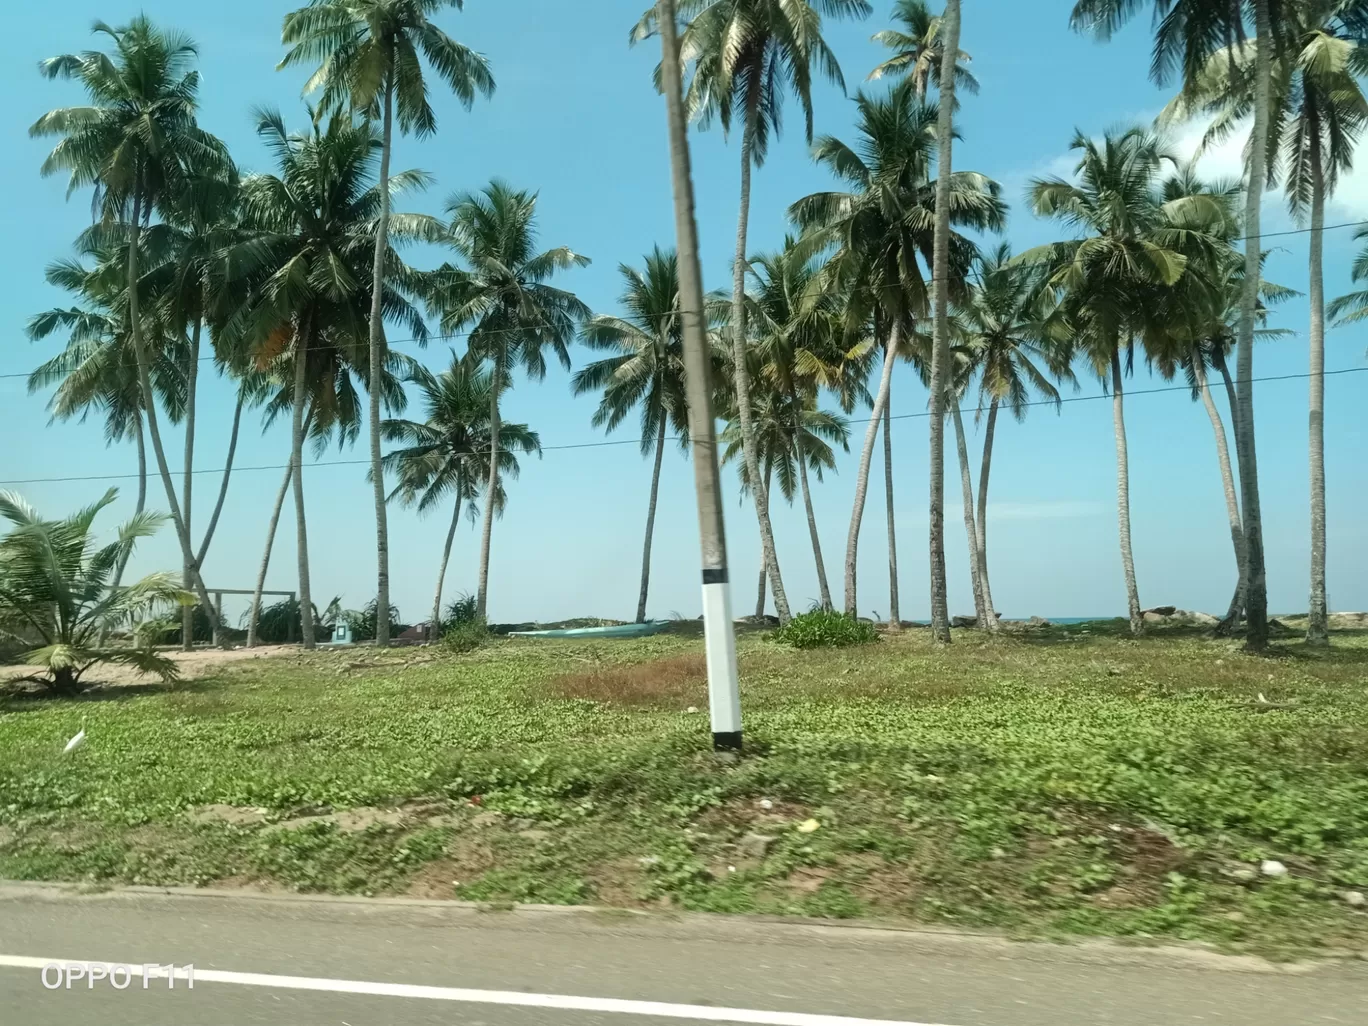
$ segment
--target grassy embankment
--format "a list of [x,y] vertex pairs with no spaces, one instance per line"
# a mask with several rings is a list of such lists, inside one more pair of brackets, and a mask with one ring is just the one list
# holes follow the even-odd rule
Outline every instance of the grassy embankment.
[[[499,641],[464,656],[425,651],[322,653],[233,665],[173,689],[112,686],[71,702],[14,697],[0,705],[0,877],[283,888],[340,893],[387,894],[892,919],[1031,934],[1191,938],[1268,952],[1368,948],[1368,915],[1344,896],[1368,886],[1368,632],[1339,632],[1324,653],[1285,641],[1275,658],[1250,658],[1230,644],[1172,627],[1136,643],[1096,624],[993,639],[958,631],[952,649],[934,649],[919,629],[859,649],[794,652],[752,634],[740,642],[748,754],[734,763],[710,754],[700,639],[667,635],[635,643]],[[85,721],[88,743],[65,758],[61,746]],[[1281,879],[1258,874],[1266,858],[1289,867]]]

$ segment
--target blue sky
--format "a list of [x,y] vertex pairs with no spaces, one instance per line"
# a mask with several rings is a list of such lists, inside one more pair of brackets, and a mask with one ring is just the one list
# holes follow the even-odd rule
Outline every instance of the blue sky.
[[[441,17],[445,30],[491,58],[499,91],[469,113],[434,87],[440,130],[435,139],[397,141],[395,165],[433,172],[439,185],[405,206],[437,213],[448,194],[499,178],[539,191],[543,242],[573,246],[595,262],[563,280],[597,311],[613,312],[620,287],[617,266],[674,239],[662,102],[649,83],[659,50],[627,47],[627,34],[646,0],[467,0],[466,11]],[[65,198],[65,182],[37,175],[50,141],[27,139],[27,127],[46,109],[79,101],[75,86],[39,79],[38,59],[91,46],[90,21],[120,23],[138,11],[190,33],[201,49],[203,125],[226,140],[245,169],[267,166],[247,113],[254,104],[277,105],[292,124],[304,124],[300,73],[277,73],[280,21],[294,0],[237,0],[230,4],[69,0],[60,9],[29,3],[14,10],[0,87],[8,97],[0,159],[7,244],[0,253],[0,426],[0,481],[133,474],[133,446],[105,449],[98,422],[49,425],[45,395],[28,396],[21,377],[56,346],[29,343],[22,330],[29,315],[63,301],[41,276],[90,218],[88,195]],[[963,41],[983,90],[964,102],[955,164],[1000,180],[1013,211],[1006,235],[1018,249],[1052,239],[1056,230],[1023,209],[1025,184],[1035,175],[1068,172],[1067,145],[1076,127],[1090,133],[1155,116],[1169,95],[1148,82],[1148,19],[1143,17],[1108,46],[1069,33],[1067,0],[982,0],[966,5]],[[1033,410],[1025,424],[1001,421],[994,460],[990,556],[996,602],[1005,615],[1116,615],[1126,605],[1118,555],[1110,404],[1103,399]],[[551,619],[579,615],[630,617],[634,608],[650,467],[633,445],[553,451],[526,464],[494,537],[490,614],[494,620]],[[1233,584],[1233,564],[1210,427],[1200,406],[1179,392],[1135,397],[1127,403],[1135,548],[1142,602],[1223,611]],[[1306,609],[1307,582],[1306,380],[1261,384],[1256,401],[1271,605],[1280,610]],[[1347,374],[1327,381],[1329,592],[1332,609],[1368,609],[1367,423],[1363,401],[1368,375]],[[306,470],[314,596],[358,606],[374,594],[373,512],[362,467],[336,466]],[[285,463],[289,440],[283,424],[263,433],[252,418],[245,425],[231,491],[205,572],[210,588],[251,588],[280,471],[246,468]],[[649,612],[659,616],[699,613],[697,527],[688,464],[671,448],[662,481]],[[904,617],[927,615],[926,419],[895,423],[896,504]],[[710,288],[728,283],[739,169],[736,147],[715,130],[692,136],[705,281]],[[783,240],[787,204],[830,183],[809,159],[798,112],[791,108],[787,131],[755,178],[750,249],[773,249]],[[392,510],[391,523],[393,596],[408,619],[424,618],[447,518]],[[540,384],[518,381],[504,415],[537,428],[547,446],[597,441],[590,398],[571,398],[566,374],[557,368]],[[737,501],[734,469],[725,469],[729,545],[737,611],[753,607],[759,548],[752,512]],[[861,545],[861,611],[887,613],[883,475],[875,472]],[[826,562],[837,590],[854,481],[853,452],[815,493]],[[802,510],[775,505],[776,533],[787,589],[797,608],[818,595]],[[826,26],[852,93],[880,57],[868,36],[887,22],[891,1],[879,0],[869,22]],[[222,465],[233,390],[222,380],[202,385],[197,466]],[[1276,324],[1302,334],[1260,347],[1257,375],[1304,374],[1306,304],[1296,299],[1278,310]],[[956,475],[946,479],[952,612],[972,609]],[[108,485],[95,480],[11,485],[52,515],[89,501]],[[1278,237],[1268,277],[1305,291],[1306,235]],[[814,96],[817,132],[851,137],[852,105],[839,89],[823,85]],[[1332,330],[1326,346],[1329,370],[1364,367],[1368,331]],[[1326,233],[1327,295],[1348,290],[1352,229]],[[1329,209],[1329,223],[1368,220],[1368,174],[1354,174]],[[457,536],[447,594],[474,589],[477,535],[466,525]],[[294,538],[288,503],[267,586],[293,589]],[[170,529],[140,551],[134,569],[177,568],[179,554]],[[926,392],[902,370],[894,383],[894,414],[923,412]],[[196,480],[196,518],[205,522],[219,478],[206,474]],[[1207,157],[1209,172],[1234,174],[1239,142]],[[1292,228],[1278,196],[1269,195],[1267,230]],[[446,343],[413,354],[437,367],[450,360]],[[110,480],[121,488],[120,513],[132,511],[133,481]],[[1161,385],[1138,368],[1132,389]],[[1175,133],[1177,146],[1192,147],[1196,128]],[[164,508],[164,492],[154,479],[150,502]],[[1081,395],[1098,395],[1097,382],[1082,377]],[[851,449],[857,450],[865,426],[854,424]],[[357,449],[324,460],[363,458]],[[981,434],[971,426],[974,464]],[[631,440],[631,421],[613,437]]]

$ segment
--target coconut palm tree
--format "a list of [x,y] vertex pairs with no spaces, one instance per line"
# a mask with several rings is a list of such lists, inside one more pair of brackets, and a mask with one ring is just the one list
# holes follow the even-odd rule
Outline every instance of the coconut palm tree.
[[[556,273],[590,264],[589,259],[564,246],[537,251],[536,195],[495,180],[481,191],[455,194],[445,206],[450,222],[442,237],[465,266],[446,264],[426,277],[428,302],[444,333],[454,334],[469,328],[466,358],[478,363],[487,360],[492,364],[489,429],[493,446],[486,495],[498,495],[500,425],[499,398],[512,385],[511,372],[519,366],[535,381],[545,377],[547,348],[569,370],[568,346],[574,339],[578,325],[592,316],[588,307],[570,292],[547,284]],[[485,502],[476,611],[481,619],[487,615],[488,573],[495,504]]]
[[[755,356],[759,363],[758,388],[784,399],[779,408],[788,410],[794,419],[788,434],[795,439],[804,435],[799,420],[805,409],[801,396],[840,377],[847,353],[843,344],[843,305],[838,294],[821,290],[818,265],[790,235],[780,251],[752,256],[750,266],[756,286],[748,297],[748,317]],[[806,459],[796,459],[796,464],[815,562],[822,609],[833,608],[809,486]]]
[[[69,193],[88,186],[94,187],[93,208],[99,211],[103,223],[125,236],[128,282],[141,280],[140,255],[146,225],[173,197],[184,196],[189,180],[230,164],[224,144],[196,124],[198,73],[191,68],[197,51],[187,36],[158,28],[141,14],[117,30],[97,20],[92,31],[110,38],[114,52],[89,51],[52,57],[39,63],[44,78],[78,79],[90,98],[90,105],[50,110],[30,128],[30,136],[61,138],[42,166],[42,174],[69,173]],[[212,622],[217,616],[202,580],[185,518],[174,488],[161,439],[151,377],[156,355],[148,353],[143,332],[140,289],[129,290],[129,332],[147,428],[185,564],[191,566],[195,592]]]
[[150,635],[144,634],[136,645],[106,646],[104,639],[113,631],[135,628],[166,608],[193,602],[193,596],[179,589],[170,573],[152,574],[124,588],[110,588],[110,579],[117,566],[125,564],[138,540],[153,535],[165,518],[158,514],[141,511],[119,529],[117,541],[96,549],[91,531],[96,516],[117,498],[117,489],[110,489],[99,501],[58,522],[45,519],[17,493],[0,491],[0,515],[14,526],[0,541],[0,633],[30,645],[36,637],[42,644],[24,654],[23,661],[43,667],[45,675],[32,678],[58,696],[72,696],[82,691],[84,673],[100,663],[121,663],[169,681],[177,678],[176,664],[154,650]]
[[[104,414],[106,445],[133,439],[138,453],[138,485],[135,515],[143,513],[146,502],[147,467],[142,400],[128,326],[126,247],[111,245],[86,232],[77,242],[79,257],[94,260],[91,268],[78,258],[52,262],[44,272],[47,283],[70,292],[80,305],[50,309],[31,318],[26,329],[31,340],[42,340],[64,331],[68,341],[63,351],[34,370],[28,380],[29,393],[53,387],[48,406],[55,420],[84,419],[94,410]],[[169,344],[156,346],[152,378],[154,391],[173,422],[180,420],[185,390],[183,363]],[[153,260],[142,282],[145,303],[164,281],[162,261]],[[156,319],[143,321],[155,337],[161,337],[163,326]],[[119,588],[125,567],[122,562],[115,569],[111,587]]]
[[[809,252],[831,252],[822,274],[823,287],[847,296],[845,319],[847,341],[853,345],[865,338],[870,326],[885,350],[883,369],[862,451],[845,557],[845,611],[856,613],[856,555],[873,449],[889,402],[893,366],[916,318],[925,317],[931,308],[926,269],[933,260],[936,184],[930,175],[934,167],[938,113],[936,106],[919,102],[909,84],[904,82],[885,96],[857,95],[859,141],[852,146],[830,136],[818,139],[813,159],[830,170],[849,190],[811,194],[789,207],[790,218],[803,230],[802,246]],[[1004,224],[1005,212],[997,184],[975,172],[957,172],[950,175],[951,217],[955,226],[992,230]],[[975,247],[968,239],[951,234],[952,282],[962,282],[972,263]]]
[[1049,268],[1049,283],[1062,297],[1062,311],[1077,345],[1090,362],[1102,383],[1112,391],[1118,477],[1118,521],[1131,631],[1138,637],[1144,630],[1132,553],[1129,502],[1129,475],[1123,399],[1123,366],[1131,367],[1136,340],[1161,337],[1167,326],[1159,315],[1166,290],[1182,279],[1192,253],[1222,252],[1225,237],[1212,235],[1197,214],[1216,216],[1225,210],[1219,199],[1190,195],[1164,202],[1160,175],[1172,158],[1165,155],[1156,136],[1137,128],[1118,134],[1109,134],[1100,143],[1078,132],[1070,148],[1080,155],[1072,181],[1056,177],[1031,182],[1030,201],[1037,215],[1054,219],[1078,231],[1082,238],[1036,248],[1016,259],[1027,264],[1042,263]]
[[[784,87],[790,87],[804,114],[807,140],[813,138],[812,78],[814,69],[844,90],[844,82],[836,57],[821,35],[822,18],[864,18],[872,9],[867,0],[692,0],[679,6],[679,15],[689,21],[680,38],[680,62],[692,71],[684,97],[688,115],[706,128],[715,118],[730,133],[734,115],[739,117],[741,169],[740,204],[733,271],[731,327],[734,385],[738,398],[739,423],[751,478],[756,484],[756,508],[763,552],[781,622],[790,618],[768,514],[768,503],[752,438],[748,375],[745,284],[752,167],[763,165],[771,135],[781,132]],[[652,6],[631,32],[633,44],[658,32],[657,11]]]
[[[1326,587],[1326,525],[1324,451],[1324,337],[1323,232],[1326,200],[1333,194],[1340,175],[1352,169],[1354,149],[1368,119],[1368,104],[1357,77],[1368,68],[1368,52],[1355,44],[1353,27],[1343,20],[1364,10],[1363,0],[1308,0],[1284,8],[1286,42],[1271,56],[1270,118],[1275,131],[1269,141],[1267,176],[1271,185],[1285,172],[1285,190],[1291,214],[1309,228],[1310,325],[1309,329],[1310,373],[1311,582],[1307,639],[1312,644],[1328,644]],[[1255,98],[1254,81],[1258,41],[1213,54],[1193,86],[1168,106],[1164,118],[1179,120],[1199,111],[1216,115],[1204,142],[1218,142],[1249,117]]]
[[[478,499],[482,488],[489,479],[488,464],[491,452],[497,448],[501,478],[519,476],[518,452],[541,455],[540,437],[524,424],[500,423],[499,446],[493,446],[489,428],[491,410],[492,376],[488,371],[453,356],[451,366],[439,376],[417,366],[409,377],[423,395],[424,421],[392,419],[384,422],[384,438],[404,445],[386,454],[384,464],[399,480],[389,497],[425,513],[450,497],[454,498],[452,515],[439,566],[431,622],[433,640],[440,629],[442,592],[453,541],[464,505],[472,524],[478,517]],[[492,501],[501,514],[507,500],[501,484]]]
[[958,356],[965,362],[964,372],[976,377],[979,412],[986,408],[982,455],[977,491],[973,555],[977,566],[990,625],[995,623],[988,566],[986,523],[990,476],[998,413],[1004,403],[1018,421],[1023,420],[1034,395],[1059,404],[1060,397],[1054,381],[1075,381],[1071,366],[1071,348],[1050,316],[1054,302],[1041,269],[1013,264],[1011,245],[1005,241],[979,257],[967,289],[954,306]]
[[[350,115],[332,115],[325,126],[315,120],[309,133],[289,133],[278,111],[256,111],[258,133],[276,160],[279,173],[251,175],[242,181],[243,239],[228,249],[224,257],[227,280],[250,282],[250,300],[226,321],[220,333],[251,354],[262,370],[290,370],[288,401],[292,419],[291,461],[296,514],[302,642],[307,649],[315,644],[310,592],[302,465],[306,404],[311,410],[314,436],[326,437],[337,424],[354,424],[357,400],[348,369],[356,372],[376,396],[385,393],[384,370],[379,385],[370,376],[367,313],[372,305],[366,268],[381,209],[389,203],[375,181],[375,165],[382,152],[379,135],[369,121],[358,122]],[[398,289],[413,277],[389,246],[381,307],[385,315],[404,322],[417,340],[426,339],[426,323]],[[425,215],[392,214],[389,235],[395,239],[437,238],[440,225]],[[389,192],[425,186],[429,178],[422,172],[408,171],[390,177]],[[277,412],[285,402],[282,394],[272,406]]]
[[933,264],[933,315],[930,378],[930,507],[930,602],[932,635],[940,643],[950,643],[950,635],[944,543],[944,415],[948,393],[954,384],[949,349],[949,297],[952,269],[950,251],[951,197],[950,192],[953,140],[953,113],[955,106],[955,69],[958,61],[961,17],[960,0],[948,0],[943,23],[937,135],[938,145]]
[[593,362],[576,373],[571,383],[575,395],[602,391],[603,395],[591,423],[612,432],[635,408],[640,407],[642,456],[654,458],[645,532],[636,622],[645,622],[655,513],[667,432],[672,431],[682,451],[687,451],[690,444],[677,259],[675,252],[656,248],[646,257],[644,269],[619,265],[625,288],[619,300],[625,316],[598,315],[584,324],[580,340],[590,348],[612,352],[612,356]]
[[[895,52],[868,75],[870,80],[894,76],[905,77],[911,82],[918,99],[924,99],[931,87],[938,87],[943,63],[941,36],[944,18],[933,15],[925,0],[896,0],[891,18],[902,27],[882,30],[874,34],[871,40]],[[954,73],[956,89],[976,95],[980,85],[968,68],[972,58],[961,49],[955,62]]]
[[[777,477],[780,494],[791,505],[797,492],[802,491],[811,530],[815,531],[815,523],[806,484],[809,473],[821,483],[824,473],[835,472],[834,444],[848,452],[849,428],[844,416],[818,409],[816,389],[808,388],[791,394],[780,388],[765,387],[770,378],[757,375],[756,410],[756,438],[761,456],[760,465],[768,486]],[[723,446],[722,463],[737,462],[741,496],[754,496],[733,397],[728,411],[728,422],[719,439]],[[761,566],[756,618],[764,616],[766,569]],[[820,572],[820,548],[814,551]]]
[[[320,91],[325,109],[360,111],[383,124],[378,188],[380,207],[373,245],[368,380],[379,380],[384,366],[383,286],[390,226],[390,166],[395,115],[401,132],[424,137],[437,131],[423,70],[424,60],[445,81],[465,108],[470,110],[477,95],[492,96],[495,86],[487,58],[450,38],[430,20],[432,15],[446,8],[462,9],[463,0],[316,0],[285,16],[281,42],[291,47],[278,67],[317,63],[318,67],[305,86],[305,92]],[[381,466],[381,396],[369,395],[370,453],[377,530],[378,608],[389,607],[388,540],[383,472]],[[376,643],[383,648],[389,641],[388,622],[382,617],[379,621]]]
[[[1272,52],[1286,43],[1254,47],[1252,124],[1246,158],[1244,229],[1246,267],[1237,353],[1238,411],[1234,425],[1242,500],[1243,531],[1247,553],[1248,577],[1245,601],[1248,626],[1246,645],[1251,651],[1264,651],[1268,640],[1266,573],[1258,483],[1253,410],[1253,358],[1261,260],[1261,202],[1267,180],[1272,90]],[[1287,9],[1301,0],[1154,0],[1155,34],[1150,77],[1163,86],[1177,74],[1185,94],[1192,96],[1210,57],[1222,44],[1232,55],[1246,40],[1246,14],[1252,12],[1255,40],[1274,41],[1275,28],[1283,36]],[[1143,3],[1139,0],[1078,0],[1071,15],[1072,27],[1108,39]]]

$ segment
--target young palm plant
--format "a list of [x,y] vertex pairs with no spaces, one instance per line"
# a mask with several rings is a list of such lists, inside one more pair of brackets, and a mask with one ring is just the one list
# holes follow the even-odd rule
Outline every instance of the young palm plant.
[[179,589],[172,574],[154,573],[126,587],[109,587],[115,568],[126,562],[137,541],[154,534],[165,518],[158,514],[141,511],[119,529],[117,541],[96,548],[91,529],[97,515],[117,498],[117,489],[111,489],[97,502],[60,521],[46,520],[18,494],[0,491],[0,515],[14,526],[0,541],[0,632],[25,645],[40,642],[23,656],[26,662],[43,667],[45,676],[31,678],[61,697],[81,692],[85,673],[100,663],[121,663],[169,681],[177,678],[176,664],[155,652],[147,635],[136,645],[112,645],[105,642],[111,633],[138,627],[154,615],[174,606],[193,603],[193,595]]
[[[756,487],[756,508],[764,556],[781,622],[791,615],[782,583],[768,510],[768,498],[760,471],[751,425],[752,416],[746,353],[747,343],[745,285],[752,168],[763,165],[770,138],[781,131],[784,86],[790,87],[804,114],[807,140],[813,137],[812,79],[814,68],[844,90],[839,64],[821,34],[822,17],[864,18],[873,10],[867,0],[693,0],[679,5],[680,16],[689,21],[680,38],[680,63],[692,73],[685,92],[686,114],[706,128],[715,118],[730,133],[734,117],[740,121],[740,205],[733,270],[731,328],[734,383],[741,434],[750,476]],[[630,33],[633,43],[651,37],[658,31],[656,7],[650,8]]]
[[[436,132],[436,122],[423,72],[424,60],[446,83],[468,111],[478,95],[491,96],[496,87],[486,57],[451,39],[429,19],[441,9],[463,7],[463,0],[316,0],[284,17],[282,41],[291,47],[278,67],[319,63],[304,92],[321,91],[324,109],[359,111],[383,124],[378,189],[380,203],[373,243],[368,380],[380,380],[384,365],[384,287],[390,219],[390,166],[395,115],[401,132],[424,137]],[[388,539],[381,453],[381,397],[373,391],[369,397],[369,441],[377,532],[378,599],[380,609],[389,605]],[[389,643],[388,624],[381,617],[376,642],[381,648]]]
[[[570,292],[547,284],[556,273],[590,264],[589,259],[564,246],[537,251],[536,195],[495,181],[479,192],[456,194],[445,207],[451,220],[442,237],[461,259],[463,267],[446,264],[425,277],[430,310],[441,319],[441,331],[452,335],[469,328],[466,359],[479,363],[488,360],[492,368],[489,428],[493,451],[488,467],[487,495],[499,493],[500,395],[512,385],[511,372],[520,365],[533,380],[544,379],[548,347],[568,371],[570,364],[568,347],[575,338],[577,327],[591,316],[589,308]],[[486,501],[483,514],[477,606],[478,617],[487,616],[489,563],[495,505]]]
[[[501,478],[519,476],[518,452],[541,455],[540,437],[524,424],[500,423],[498,447],[493,445],[490,428],[493,382],[490,372],[454,357],[449,368],[437,377],[423,368],[415,368],[410,377],[421,393],[425,417],[423,421],[393,419],[383,422],[384,438],[403,445],[384,456],[384,466],[399,482],[389,495],[425,514],[444,501],[452,501],[452,514],[440,561],[430,623],[433,633],[440,632],[443,588],[454,538],[463,508],[473,523],[478,517],[478,499],[489,478],[490,453],[497,449]],[[500,483],[492,503],[501,514],[507,499]]]
[[[197,51],[187,36],[157,28],[146,16],[140,15],[118,30],[98,21],[93,31],[110,38],[114,52],[89,51],[48,58],[39,64],[44,77],[78,79],[91,99],[90,105],[49,111],[30,128],[30,136],[61,138],[40,169],[44,175],[67,171],[70,191],[93,186],[93,204],[104,224],[125,237],[128,282],[141,281],[140,257],[146,224],[175,197],[184,196],[189,181],[230,164],[223,142],[198,127],[196,117],[199,76],[191,67]],[[144,335],[140,288],[128,291],[129,333],[147,427],[184,563],[191,568],[194,590],[212,622],[217,616],[202,579],[185,517],[172,480],[160,434],[151,374],[157,356],[148,352]]]
[[620,298],[625,316],[599,315],[586,322],[579,337],[587,347],[615,354],[592,363],[577,372],[571,383],[575,395],[601,391],[602,397],[591,423],[611,432],[640,406],[642,455],[654,459],[644,539],[636,622],[645,622],[657,497],[667,433],[672,430],[682,452],[690,445],[677,260],[676,253],[657,248],[645,258],[644,269],[619,265],[625,288]]

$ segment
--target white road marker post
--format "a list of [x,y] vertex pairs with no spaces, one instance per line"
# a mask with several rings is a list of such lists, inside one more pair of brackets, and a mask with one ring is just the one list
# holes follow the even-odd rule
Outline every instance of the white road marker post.
[[704,628],[711,722],[714,749],[738,751],[743,747],[736,653],[729,584],[704,306],[687,127],[682,100],[682,77],[674,0],[658,0],[657,19],[662,45],[661,83],[666,103],[676,226],[680,308],[686,376],[690,432],[700,528]]

